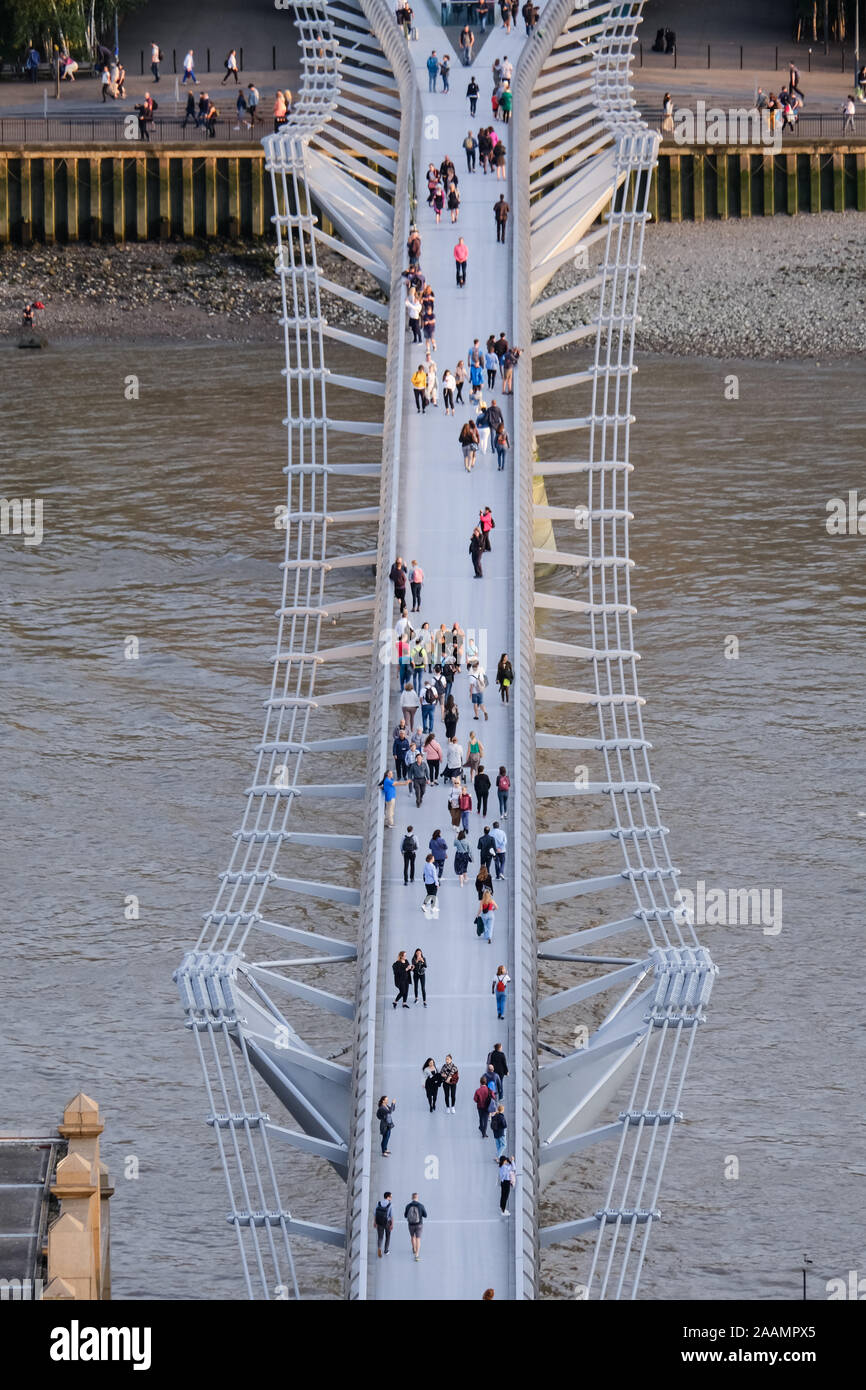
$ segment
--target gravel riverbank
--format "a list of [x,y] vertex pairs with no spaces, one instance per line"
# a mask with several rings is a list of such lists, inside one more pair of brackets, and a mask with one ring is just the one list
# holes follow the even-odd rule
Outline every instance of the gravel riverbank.
[[[866,279],[866,214],[848,213],[695,224],[656,224],[647,228],[640,302],[639,350],[673,355],[778,359],[848,357],[863,354],[862,309]],[[237,343],[275,342],[280,301],[271,247],[236,244],[149,244],[110,246],[7,247],[0,254],[0,316],[6,340],[14,342],[23,301],[39,298],[47,305],[39,329],[53,345],[85,338],[106,341],[229,341]],[[319,260],[326,277],[381,301],[384,296],[371,276],[326,250]],[[325,293],[322,308],[331,322],[382,336],[382,322]],[[538,321],[536,337],[547,336],[582,323],[593,307],[578,300]],[[544,293],[550,296],[588,273],[570,265],[557,273]],[[604,254],[599,244],[590,251],[589,274]]]
[[[646,267],[640,286],[637,349],[672,355],[779,359],[849,357],[866,352],[862,313],[866,276],[866,213],[849,212],[711,222],[649,225],[642,256]],[[583,323],[592,310],[578,301],[539,320],[535,337],[548,336]],[[587,270],[568,266],[556,274],[544,294],[549,296],[586,277]],[[603,255],[603,242],[589,251],[590,274]]]

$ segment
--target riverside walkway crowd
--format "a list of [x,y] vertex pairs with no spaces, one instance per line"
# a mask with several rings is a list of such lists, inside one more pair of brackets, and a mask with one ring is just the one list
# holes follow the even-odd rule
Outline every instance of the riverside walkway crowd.
[[[423,914],[422,945],[401,942],[391,965],[395,994],[382,1002],[390,1012],[420,1011],[436,1007],[436,981],[444,1000],[463,983],[449,977],[448,939],[455,930],[470,935],[480,948],[493,946],[499,907],[495,894],[507,881],[509,800],[513,785],[507,757],[487,730],[507,731],[514,665],[500,643],[487,671],[486,632],[453,618],[437,623],[425,598],[427,577],[413,550],[395,557],[390,572],[396,610],[391,649],[398,703],[391,732],[391,760],[380,781],[386,836],[397,830],[402,874],[393,891],[411,896],[417,880],[418,903],[398,912],[406,924],[414,911]],[[497,57],[491,68],[491,121],[462,140],[467,170],[460,176],[450,153],[427,168],[427,211],[409,231],[405,272],[407,329],[419,354],[409,359],[409,421],[422,440],[435,413],[455,421],[454,442],[467,475],[489,456],[491,480],[506,471],[511,446],[506,415],[521,354],[506,326],[470,339],[463,356],[440,369],[436,356],[443,323],[452,324],[452,296],[463,297],[472,268],[473,244],[478,257],[494,258],[494,244],[506,245],[508,215],[506,146],[497,129],[507,125],[512,111],[512,60]],[[504,1043],[488,1038],[486,1066],[469,1077],[471,1103],[466,1106],[483,1141],[493,1136],[499,1209],[505,1219],[518,1171],[508,1149],[507,1064]],[[461,1058],[442,1053],[417,1060],[429,1116],[444,1112],[449,1121],[456,1116]],[[474,579],[483,581],[485,561],[495,569],[493,505],[486,503],[472,523],[467,546]],[[455,286],[434,286],[425,270],[424,244],[431,238],[438,250],[434,258],[441,274],[441,238],[452,230]],[[492,953],[488,988],[497,1023],[506,1022],[511,982],[507,966]],[[384,1093],[375,1108],[382,1160],[393,1156],[396,1097]],[[394,1217],[391,1191],[386,1191],[372,1215],[380,1260],[389,1253]],[[433,51],[425,63],[429,95],[451,92],[451,61]],[[419,1260],[426,1207],[415,1192],[403,1211],[415,1261]],[[490,176],[493,225],[478,246],[477,187]],[[453,543],[460,543],[460,495],[451,498],[447,551],[439,556],[450,574]],[[463,235],[461,227],[461,178],[473,181],[474,226]],[[466,93],[472,117],[483,97],[478,75],[470,73]],[[487,706],[493,692],[502,713],[491,722]],[[413,30],[401,9],[407,39]]]

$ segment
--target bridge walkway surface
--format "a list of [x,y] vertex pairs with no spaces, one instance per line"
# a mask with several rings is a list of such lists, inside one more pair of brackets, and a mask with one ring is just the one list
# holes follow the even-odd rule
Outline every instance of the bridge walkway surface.
[[[401,453],[400,548],[406,563],[417,558],[425,573],[421,612],[412,616],[413,625],[459,622],[468,636],[473,631],[490,681],[484,695],[489,720],[473,723],[465,666],[453,687],[460,713],[457,735],[464,748],[471,729],[479,735],[493,786],[487,819],[471,811],[469,838],[474,858],[462,889],[453,870],[453,831],[443,785],[429,787],[419,810],[405,787],[398,788],[394,830],[386,832],[379,984],[381,1010],[376,1049],[377,1092],[397,1099],[390,1157],[381,1157],[377,1133],[372,1144],[371,1204],[386,1190],[393,1192],[395,1226],[390,1255],[378,1260],[371,1233],[369,1297],[376,1299],[478,1299],[488,1286],[501,1298],[516,1298],[515,1255],[518,1220],[500,1217],[493,1138],[481,1139],[472,1097],[494,1042],[502,1042],[512,1071],[503,1090],[510,1136],[516,1137],[513,1002],[509,996],[505,1024],[498,1023],[491,987],[498,964],[513,972],[515,928],[509,882],[510,841],[504,882],[494,882],[497,916],[492,946],[475,935],[477,838],[498,815],[494,778],[501,763],[514,775],[513,707],[502,704],[493,679],[500,654],[514,652],[512,454],[499,474],[492,446],[467,476],[458,440],[460,426],[475,413],[467,406],[446,417],[441,390],[442,375],[464,360],[476,336],[483,346],[491,331],[511,338],[511,237],[497,245],[493,205],[502,190],[511,206],[510,181],[467,170],[462,143],[468,129],[491,124],[492,59],[507,56],[516,67],[526,34],[496,30],[470,70],[465,68],[442,28],[426,20],[418,6],[419,40],[410,46],[422,97],[422,137],[418,176],[417,224],[422,238],[421,269],[435,291],[439,406],[417,415],[407,375]],[[428,1007],[393,1008],[392,964],[401,949],[411,955],[419,945],[428,959]],[[439,226],[426,202],[425,166],[449,154],[456,168],[461,198],[458,224],[453,227],[446,208]],[[421,872],[432,832],[441,828],[450,849],[439,898],[440,918],[428,922],[423,914]],[[450,1052],[460,1073],[455,1115],[446,1114],[442,1092],[431,1116],[423,1087],[422,1065],[429,1055],[441,1066]],[[482,579],[475,579],[467,545],[481,509],[490,505],[496,521]],[[403,1210],[415,1190],[427,1210],[419,1264],[414,1263]],[[452,58],[450,92],[429,93],[426,60],[433,49]],[[415,886],[404,887],[400,844],[409,823],[419,842]],[[469,249],[466,286],[457,288],[452,249],[461,234]],[[481,87],[477,115],[471,121],[465,91],[471,71]],[[514,436],[509,396],[503,398],[498,386],[483,397],[501,404],[510,441]],[[409,376],[424,359],[424,345],[406,347]],[[392,728],[400,721],[397,675],[392,679]],[[510,155],[508,124],[494,125]],[[445,751],[444,727],[437,711],[434,730]],[[433,115],[438,119],[438,139],[427,138]],[[520,1175],[511,1205],[516,1212]]]

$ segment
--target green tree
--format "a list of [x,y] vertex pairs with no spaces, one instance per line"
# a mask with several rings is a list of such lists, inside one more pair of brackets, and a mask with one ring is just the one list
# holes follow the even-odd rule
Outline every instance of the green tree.
[[46,59],[55,46],[66,49],[77,56],[93,56],[97,39],[112,39],[115,14],[120,18],[141,4],[143,0],[93,0],[0,0],[0,51],[7,60],[19,56],[31,41]]

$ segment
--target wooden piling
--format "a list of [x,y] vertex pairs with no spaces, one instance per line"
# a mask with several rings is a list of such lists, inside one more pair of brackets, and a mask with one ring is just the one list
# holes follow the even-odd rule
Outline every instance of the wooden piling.
[[101,158],[89,158],[89,207],[90,239],[96,241],[101,240],[102,234]]
[[208,237],[215,237],[217,233],[217,169],[216,160],[211,158],[206,161],[204,169],[205,191],[205,219],[204,234]]
[[79,161],[74,157],[68,157],[66,161],[66,241],[71,242],[77,242],[79,238]]
[[694,217],[695,222],[703,222],[705,218],[705,181],[707,161],[705,151],[695,151],[693,157],[693,195]]
[[858,152],[855,157],[856,201],[857,210],[866,212],[866,155]]
[[8,244],[11,238],[9,194],[8,161],[0,161],[0,244]]
[[680,222],[682,218],[682,162],[681,157],[671,155],[669,159],[670,181],[670,222]]
[[182,164],[182,235],[186,238],[192,237],[194,233],[194,208],[193,185],[193,163],[191,159],[183,159]]
[[833,211],[840,212],[845,211],[845,186],[844,155],[839,151],[834,151],[832,155],[833,189]]
[[167,240],[171,234],[170,166],[169,157],[160,154],[158,161],[159,193],[159,235],[161,240]]
[[112,219],[114,241],[121,243],[125,240],[124,176],[124,159],[115,157],[112,161]]
[[788,153],[785,157],[787,212],[790,216],[796,215],[799,207],[797,170],[797,155]]
[[264,214],[264,166],[263,161],[255,161],[251,167],[251,233],[254,238],[261,238],[264,234],[265,219]]
[[135,163],[136,187],[136,240],[141,241],[147,240],[148,232],[147,181],[147,163],[145,158],[136,158]]
[[751,155],[747,153],[739,156],[739,214],[741,218],[751,217]]
[[21,162],[20,177],[20,215],[21,237],[22,244],[27,245],[31,244],[33,239],[31,164],[30,158],[23,158]]
[[722,220],[726,220],[728,216],[728,162],[726,150],[721,149],[717,151],[715,160],[717,189],[717,215]]
[[238,239],[241,234],[241,212],[239,162],[237,158],[232,158],[227,161],[228,169],[228,236],[233,239]]
[[814,152],[809,155],[810,193],[810,212],[815,213],[821,212],[821,191],[820,156]]
[[56,228],[55,169],[55,163],[53,159],[47,159],[43,161],[42,216],[42,238],[45,244],[49,245],[54,244],[56,237]]

